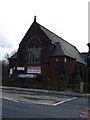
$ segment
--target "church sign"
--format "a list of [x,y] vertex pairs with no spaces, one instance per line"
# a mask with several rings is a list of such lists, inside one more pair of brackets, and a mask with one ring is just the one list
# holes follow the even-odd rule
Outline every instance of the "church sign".
[[41,66],[28,66],[27,69],[27,73],[34,73],[41,74]]
[[19,73],[18,78],[36,78],[36,74],[20,74]]

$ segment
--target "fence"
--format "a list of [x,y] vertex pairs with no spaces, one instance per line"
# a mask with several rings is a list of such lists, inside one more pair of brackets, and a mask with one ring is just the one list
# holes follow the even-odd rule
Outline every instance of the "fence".
[[82,85],[74,83],[74,84],[67,83],[66,81],[55,81],[57,80],[51,81],[52,80],[46,81],[36,80],[32,79],[34,80],[30,79],[8,79],[6,78],[5,80],[5,77],[3,81],[2,82],[3,87],[5,85],[9,86],[22,87],[28,88],[41,89],[49,90],[62,91],[68,91],[68,90],[76,92],[84,92],[85,93],[90,92],[89,89],[90,91],[90,85],[87,83],[85,83]]

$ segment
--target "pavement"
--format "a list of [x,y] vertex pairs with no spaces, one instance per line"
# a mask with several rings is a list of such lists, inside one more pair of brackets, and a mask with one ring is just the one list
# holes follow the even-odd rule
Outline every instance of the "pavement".
[[2,94],[1,98],[2,98],[14,101],[14,102],[27,103],[25,102],[29,103],[42,104],[46,105],[57,106],[57,105],[65,102],[70,101],[77,98],[78,97],[65,96],[61,97],[57,97],[57,95],[55,91],[54,91],[55,93],[53,94],[52,90],[51,92],[46,90],[32,89],[19,88],[13,87],[5,87],[0,90],[2,90]]
[[71,91],[72,90],[60,91],[49,90],[37,89],[24,88],[16,87],[12,87],[4,86],[0,86],[1,89],[4,90],[13,90],[17,92],[21,92],[25,93],[29,92],[33,92],[36,93],[34,92],[39,93],[53,94],[60,95],[58,94],[63,95],[71,96],[82,97],[88,97],[89,98],[90,97],[90,93],[81,93],[77,92],[79,93],[75,92]]

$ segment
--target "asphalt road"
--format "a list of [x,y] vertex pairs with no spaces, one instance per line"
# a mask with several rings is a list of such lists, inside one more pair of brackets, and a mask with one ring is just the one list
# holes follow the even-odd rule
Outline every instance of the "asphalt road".
[[[38,94],[33,97],[31,96],[27,96],[33,98],[31,101],[29,97],[29,99],[25,101],[25,99],[20,101],[21,100],[11,99],[10,97],[11,93],[7,95],[8,97],[10,99],[8,99],[4,97],[3,96],[2,103],[2,114],[3,118],[81,118],[82,114],[87,111],[88,103],[88,98],[82,97],[76,97],[76,98],[73,96],[74,97],[69,96],[59,95],[48,95]],[[38,102],[34,102],[38,100],[39,98],[39,100]],[[47,100],[47,96],[48,98],[48,103]],[[43,103],[47,103],[48,104],[43,104]],[[43,100],[42,98],[44,98],[44,102]],[[40,97],[37,97],[38,95]],[[55,101],[56,103],[56,104],[54,103]],[[15,96],[14,93],[13,95]],[[75,99],[71,99],[74,98],[75,98]],[[6,95],[5,93],[4,95]],[[37,100],[36,98],[37,98],[38,98]],[[41,105],[40,103],[41,101]],[[44,97],[41,97],[42,96]]]

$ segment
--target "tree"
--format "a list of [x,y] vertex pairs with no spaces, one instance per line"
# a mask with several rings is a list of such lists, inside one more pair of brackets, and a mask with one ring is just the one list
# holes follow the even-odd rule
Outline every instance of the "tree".
[[9,57],[10,56],[9,53],[6,53],[4,56],[4,60],[7,60]]
[[13,50],[9,55],[9,57],[15,54],[16,52],[16,50]]

